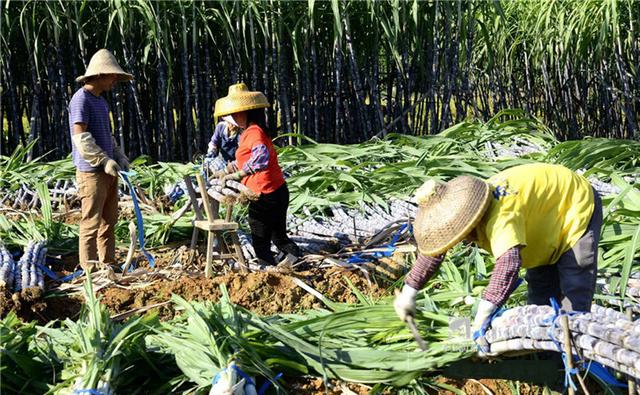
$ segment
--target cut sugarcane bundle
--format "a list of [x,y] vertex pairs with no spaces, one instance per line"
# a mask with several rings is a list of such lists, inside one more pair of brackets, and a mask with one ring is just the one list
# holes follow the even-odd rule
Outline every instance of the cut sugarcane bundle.
[[15,266],[14,291],[18,292],[24,290],[31,288],[39,288],[44,289],[44,275],[41,267],[44,263],[47,250],[45,241],[31,241],[26,247],[22,256]]
[[11,255],[4,245],[0,245],[0,287],[3,287],[7,290],[13,290],[14,278],[15,263]]
[[[572,313],[568,315],[569,327],[576,346],[582,355],[640,379],[640,321],[632,321],[623,314],[614,310],[595,305],[589,313]],[[528,305],[511,309],[493,320],[491,327],[484,337],[490,345],[490,352],[494,354],[531,350],[561,351],[563,342],[562,330],[557,321],[558,316],[552,307]]]
[[250,236],[240,230],[237,231],[238,236],[244,256],[247,260],[251,260],[256,258],[255,250],[252,245]]

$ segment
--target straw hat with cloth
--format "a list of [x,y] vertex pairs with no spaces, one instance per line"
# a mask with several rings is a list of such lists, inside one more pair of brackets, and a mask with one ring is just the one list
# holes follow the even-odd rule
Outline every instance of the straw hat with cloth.
[[133,80],[133,75],[125,72],[120,66],[112,53],[106,49],[99,49],[92,57],[86,70],[85,74],[76,78],[76,82],[86,82],[90,77],[102,75],[113,74],[117,75],[120,81],[129,81]]
[[416,193],[416,198],[419,208],[414,225],[414,233],[419,252],[424,255],[435,256],[442,254],[464,239],[479,222],[490,205],[490,189],[488,183],[478,178],[470,176],[459,176],[446,183],[440,183],[430,180],[420,187]]
[[229,86],[228,95],[216,101],[214,115],[216,117],[222,117],[240,112],[263,108],[268,108],[270,105],[266,97],[262,92],[256,91],[250,91],[245,83],[240,83]]

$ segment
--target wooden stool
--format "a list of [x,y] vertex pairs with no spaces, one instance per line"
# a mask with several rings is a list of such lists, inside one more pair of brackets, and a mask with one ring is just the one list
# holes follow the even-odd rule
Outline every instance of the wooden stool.
[[[219,202],[209,197],[206,188],[206,184],[201,174],[197,174],[196,176],[206,216],[206,218],[203,217],[195,190],[188,175],[184,179],[195,214],[194,226],[191,243],[191,249],[193,250],[197,247],[198,234],[198,230],[202,230],[208,232],[207,241],[207,254],[205,272],[205,277],[212,277],[213,273],[212,264],[213,259],[219,260],[230,259],[235,259],[243,273],[248,272],[245,259],[242,250],[237,232],[239,226],[237,222],[231,221],[233,209],[233,205],[229,204],[226,208],[226,214],[224,219],[218,218]],[[222,235],[226,232],[230,233],[233,245],[233,252],[223,252],[224,241]],[[217,239],[219,251],[214,251],[214,241]]]

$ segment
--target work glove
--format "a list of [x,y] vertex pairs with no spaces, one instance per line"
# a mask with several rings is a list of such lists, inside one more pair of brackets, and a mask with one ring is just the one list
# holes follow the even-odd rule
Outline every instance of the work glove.
[[110,159],[109,158],[104,166],[104,169],[105,173],[114,177],[118,177],[121,168],[115,160]]
[[121,147],[117,145],[117,143],[114,137],[112,136],[113,147],[114,153],[114,158],[122,170],[127,171],[129,171],[130,166],[130,162],[128,158],[125,154]]
[[238,168],[235,161],[231,161],[226,165],[224,170],[226,174],[230,174],[238,171]]
[[220,170],[218,171],[213,171],[210,176],[210,179],[214,180],[215,179],[223,179],[226,174],[224,170]]
[[414,316],[416,312],[416,304],[415,300],[418,291],[406,284],[402,288],[402,292],[397,295],[394,301],[394,308],[396,313],[400,319],[404,322],[406,322],[408,316]]
[[472,328],[473,339],[478,347],[478,356],[483,358],[491,355],[490,352],[490,346],[484,336],[486,331],[490,326],[491,320],[498,307],[494,304],[486,300],[481,299],[478,305]]
[[240,180],[248,175],[246,172],[241,170],[230,174],[226,174],[222,179],[223,179],[223,181],[229,180],[240,181]]

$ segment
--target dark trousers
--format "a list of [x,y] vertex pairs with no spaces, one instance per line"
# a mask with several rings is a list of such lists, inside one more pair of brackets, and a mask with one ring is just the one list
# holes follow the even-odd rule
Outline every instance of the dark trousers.
[[248,219],[252,237],[252,243],[257,257],[272,265],[276,263],[270,247],[272,240],[277,248],[283,252],[291,254],[297,257],[301,256],[301,252],[299,248],[287,235],[286,228],[287,212],[289,201],[289,192],[286,183],[273,192],[268,194],[261,194],[258,200],[249,203],[248,212]]
[[594,189],[594,210],[586,231],[573,247],[562,255],[556,264],[542,266],[527,270],[525,278],[528,284],[528,303],[538,305],[549,305],[549,298],[554,297],[562,306],[564,310],[581,311],[590,311],[592,301],[595,291],[597,272],[598,247],[600,236],[600,231],[603,220],[601,199]]

